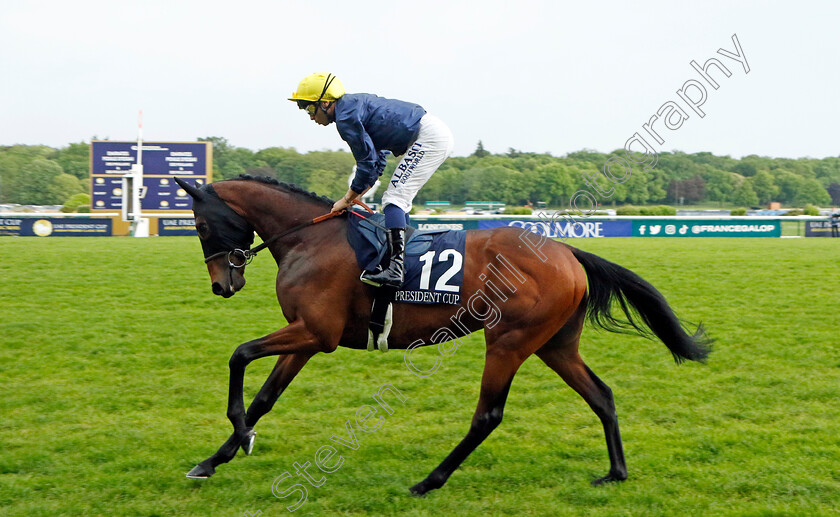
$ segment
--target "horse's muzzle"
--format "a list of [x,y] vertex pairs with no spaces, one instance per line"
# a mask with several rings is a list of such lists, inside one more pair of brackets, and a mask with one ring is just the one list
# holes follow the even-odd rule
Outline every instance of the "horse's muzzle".
[[216,295],[226,298],[229,298],[244,287],[245,281],[241,276],[239,279],[234,279],[233,283],[223,283],[216,281],[212,282],[212,292]]
[[244,287],[246,282],[244,276],[244,266],[238,268],[229,266],[223,256],[221,256],[207,264],[210,278],[212,291],[215,295],[229,298]]
[[233,286],[228,285],[227,287],[222,286],[219,282],[212,282],[212,290],[213,294],[227,298],[231,297],[235,292],[232,287]]

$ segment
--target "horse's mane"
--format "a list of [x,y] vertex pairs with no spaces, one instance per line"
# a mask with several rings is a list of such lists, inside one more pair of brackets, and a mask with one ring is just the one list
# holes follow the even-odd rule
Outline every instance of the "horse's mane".
[[293,184],[282,182],[274,178],[263,176],[253,176],[246,174],[242,174],[237,177],[225,181],[234,181],[239,180],[250,181],[254,181],[268,185],[290,193],[301,195],[319,203],[332,207],[334,201],[328,197],[312,192],[307,191]]

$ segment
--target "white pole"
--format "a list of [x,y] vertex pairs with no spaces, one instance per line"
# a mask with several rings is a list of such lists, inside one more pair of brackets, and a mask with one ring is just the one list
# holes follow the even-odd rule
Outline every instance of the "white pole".
[[138,132],[137,155],[137,162],[133,168],[133,193],[132,191],[134,211],[133,217],[134,237],[149,237],[149,220],[142,218],[141,199],[141,193],[143,185],[142,142],[143,144],[142,133],[142,110],[138,111]]

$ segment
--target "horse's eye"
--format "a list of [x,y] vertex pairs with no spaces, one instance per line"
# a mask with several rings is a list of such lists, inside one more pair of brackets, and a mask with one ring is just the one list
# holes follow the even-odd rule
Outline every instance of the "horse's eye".
[[209,233],[209,228],[207,224],[203,222],[200,223],[196,225],[197,233],[198,233],[200,237],[206,237]]

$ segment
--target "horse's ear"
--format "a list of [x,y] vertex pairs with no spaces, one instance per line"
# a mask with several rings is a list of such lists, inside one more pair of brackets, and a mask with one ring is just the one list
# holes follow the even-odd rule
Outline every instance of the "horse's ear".
[[202,192],[194,186],[184,181],[177,177],[174,177],[175,182],[180,186],[193,198],[198,201],[202,201],[204,196]]

